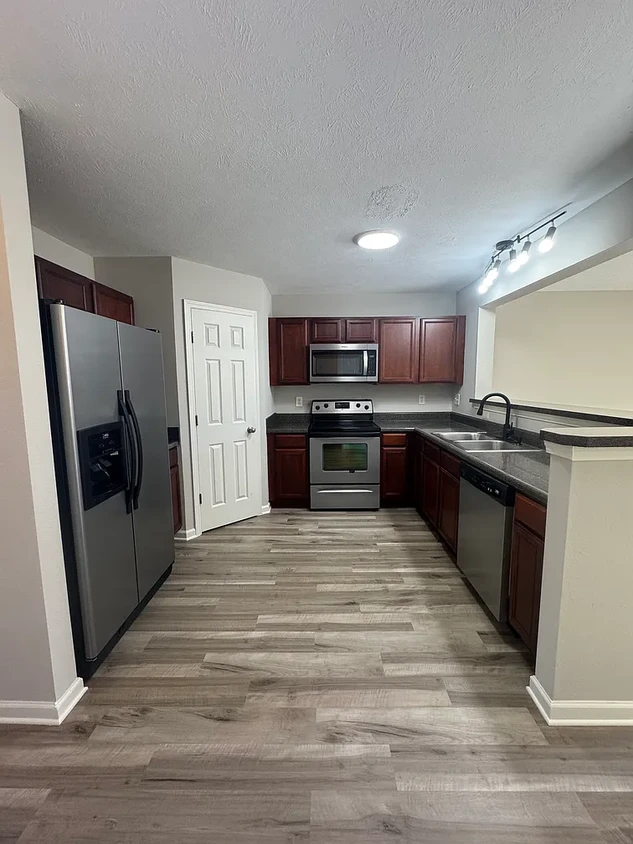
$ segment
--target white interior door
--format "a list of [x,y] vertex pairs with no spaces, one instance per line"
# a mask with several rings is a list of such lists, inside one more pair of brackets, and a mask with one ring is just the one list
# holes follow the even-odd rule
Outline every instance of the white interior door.
[[198,469],[200,496],[201,530],[207,530],[261,514],[261,436],[258,430],[257,374],[257,357],[255,315],[193,308],[192,312],[194,373],[197,422]]

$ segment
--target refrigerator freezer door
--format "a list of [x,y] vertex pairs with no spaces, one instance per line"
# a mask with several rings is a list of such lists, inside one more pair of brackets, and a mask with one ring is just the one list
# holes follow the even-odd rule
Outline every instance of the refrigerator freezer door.
[[136,552],[139,601],[143,598],[174,560],[174,544],[165,398],[160,334],[139,327],[117,322],[123,389],[128,394],[132,419],[137,418],[140,435],[139,463],[142,467],[136,507],[132,511]]
[[51,305],[51,318],[55,350],[55,357],[72,519],[75,558],[79,590],[85,653],[87,660],[96,658],[100,652],[135,608],[138,602],[132,521],[126,512],[125,495],[123,491],[85,511],[84,506],[77,432],[85,428],[119,422],[117,392],[121,386],[116,322],[63,305]]

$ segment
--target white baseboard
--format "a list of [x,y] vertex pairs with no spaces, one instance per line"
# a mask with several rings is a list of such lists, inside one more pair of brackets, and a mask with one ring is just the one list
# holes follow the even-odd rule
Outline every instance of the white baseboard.
[[0,701],[0,723],[13,724],[60,725],[82,697],[88,690],[81,678],[76,678],[63,695],[56,702],[32,701]]
[[262,505],[261,510],[261,514],[264,515],[269,514],[271,511],[271,507],[270,503],[266,503],[265,505]]
[[536,677],[532,674],[527,690],[548,725],[555,726],[633,726],[633,701],[583,700],[566,700],[558,701],[552,700]]
[[174,538],[177,541],[189,541],[195,538],[199,535],[195,529],[191,528],[186,530],[182,529],[178,531]]

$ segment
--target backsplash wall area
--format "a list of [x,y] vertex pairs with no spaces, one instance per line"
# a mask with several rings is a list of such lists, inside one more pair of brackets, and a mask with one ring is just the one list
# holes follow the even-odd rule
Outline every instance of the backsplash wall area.
[[[401,385],[381,384],[316,384],[300,386],[281,386],[272,388],[275,413],[309,413],[311,400],[320,399],[360,399],[369,398],[373,400],[375,412],[409,412],[414,413],[459,410],[453,403],[453,398],[459,391],[459,386],[447,384],[405,384]],[[296,407],[295,400],[297,396],[303,397],[303,407]],[[420,405],[418,401],[419,394],[425,396],[425,405]]]

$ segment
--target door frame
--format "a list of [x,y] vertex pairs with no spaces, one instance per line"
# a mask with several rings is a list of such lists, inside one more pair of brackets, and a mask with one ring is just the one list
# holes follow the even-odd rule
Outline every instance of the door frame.
[[195,373],[193,355],[193,344],[191,340],[193,329],[193,310],[216,311],[253,318],[255,345],[255,383],[256,387],[255,404],[258,432],[260,436],[260,481],[257,495],[259,502],[259,515],[262,511],[262,452],[261,427],[259,345],[257,319],[257,312],[253,310],[215,304],[193,300],[183,299],[185,363],[189,438],[190,442],[189,455],[191,460],[192,472],[194,527],[193,539],[202,534],[201,521],[200,488],[197,431],[195,420],[196,412]]

